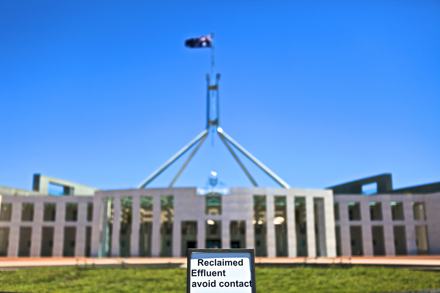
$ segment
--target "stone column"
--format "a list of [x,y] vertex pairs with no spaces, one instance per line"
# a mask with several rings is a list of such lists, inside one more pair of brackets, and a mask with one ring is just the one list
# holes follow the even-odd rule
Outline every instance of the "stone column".
[[306,202],[306,218],[307,224],[306,222],[307,231],[306,236],[307,234],[307,243],[308,257],[316,257],[316,243],[315,230],[315,226],[314,207],[313,196],[309,195],[308,194],[305,198]]
[[316,204],[316,211],[314,210],[317,214],[315,216],[317,229],[318,239],[315,241],[318,241],[317,245],[318,247],[318,251],[316,252],[317,256],[327,256],[327,246],[326,248],[327,236],[325,222],[326,222],[324,210],[324,204],[325,206],[324,198],[315,198]]
[[41,252],[42,229],[43,215],[43,202],[38,201],[34,203],[34,216],[32,228],[31,245],[31,247],[30,256],[35,257],[39,257]]
[[274,219],[274,196],[271,194],[266,196],[266,224],[267,232],[266,236],[267,252],[268,257],[275,257],[276,255],[276,245]]
[[410,200],[406,200],[403,202],[404,208],[405,230],[406,238],[407,254],[410,255],[417,255],[418,251],[417,250],[416,238],[415,229],[415,225],[413,209],[413,202]]
[[362,235],[363,255],[366,256],[372,256],[373,254],[373,249],[372,230],[370,217],[369,200],[367,199],[363,199],[360,201],[361,207],[361,215]]
[[222,221],[221,233],[222,237],[222,248],[225,249],[229,249],[230,247],[230,220],[225,219],[223,220]]
[[246,196],[246,197],[243,202],[243,213],[245,224],[245,240],[246,248],[250,249],[254,249],[255,247],[255,240],[254,219],[254,195],[251,193]]
[[132,222],[131,231],[130,252],[131,256],[139,256],[139,244],[140,216],[140,196],[135,194],[132,198]]
[[340,227],[340,232],[341,240],[340,238],[341,246],[341,252],[342,256],[351,256],[351,244],[350,229],[350,225],[348,215],[348,206],[347,202],[343,201],[345,202],[339,202],[339,211],[340,221],[339,219]]
[[93,216],[91,242],[91,256],[96,257],[100,256],[101,243],[103,240],[103,229],[105,224],[107,220],[106,216],[107,212],[106,206],[103,204],[104,198],[100,196],[95,195],[93,199]]
[[176,217],[176,213],[173,220],[173,225],[172,248],[172,253],[173,257],[179,257],[182,255],[181,252],[181,241],[182,243],[181,236],[181,219],[178,217]]
[[21,218],[21,207],[22,203],[20,202],[13,202],[12,205],[12,215],[10,229],[9,234],[9,238],[8,257],[17,257],[18,255],[19,241],[19,233]]
[[113,218],[112,233],[112,241],[111,254],[114,258],[120,255],[120,233],[121,211],[121,199],[119,196],[115,196],[113,200],[114,212]]
[[384,200],[382,203],[383,224],[384,228],[384,229],[385,251],[387,256],[394,256],[395,254],[394,234],[393,225],[390,202],[389,200]]
[[54,224],[54,235],[53,256],[55,257],[59,257],[63,256],[64,240],[65,215],[65,209],[66,203],[63,201],[58,201],[56,204],[56,220]]
[[255,247],[255,238],[253,218],[253,213],[250,217],[250,220],[246,220],[245,222],[246,228],[246,247],[250,249],[254,249]]
[[206,224],[204,219],[202,218],[203,219],[198,219],[197,224],[197,248],[205,248],[206,246],[206,230],[205,226]]
[[424,199],[419,201],[424,202],[425,206],[425,211],[426,221],[422,221],[423,225],[427,225],[429,246],[429,254],[440,254],[440,224],[439,226],[440,218],[440,203],[439,199],[440,193],[434,193],[430,194],[423,195]]
[[334,201],[333,194],[329,192],[324,198],[324,208],[323,213],[324,211],[325,224],[324,222],[325,228],[325,238],[326,252],[326,256],[331,257],[336,257],[336,239],[335,230],[336,224],[335,226],[334,207]]
[[86,228],[88,223],[87,220],[87,202],[79,202],[78,205],[78,223],[76,226],[76,230],[75,251],[75,256],[81,257],[85,255],[86,239]]
[[161,206],[160,195],[154,195],[153,198],[153,213],[152,234],[152,246],[151,253],[153,257],[159,257],[160,255],[160,229],[161,221],[160,223],[161,210]]
[[287,195],[286,200],[287,225],[288,248],[288,256],[291,257],[296,257],[297,255],[297,248],[296,233],[295,212],[295,199],[294,195]]

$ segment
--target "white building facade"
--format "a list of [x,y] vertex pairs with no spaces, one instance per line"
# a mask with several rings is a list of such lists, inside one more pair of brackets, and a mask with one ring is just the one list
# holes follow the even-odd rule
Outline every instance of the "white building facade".
[[405,194],[382,194],[370,196],[354,195],[333,195],[332,190],[257,188],[233,188],[223,195],[214,192],[202,195],[194,188],[157,188],[151,189],[138,189],[99,191],[90,196],[52,196],[36,195],[20,196],[3,194],[0,198],[0,257],[80,257],[84,256],[101,257],[184,257],[188,248],[254,248],[257,256],[278,257],[362,256],[440,254],[440,193],[411,195]]
[[345,256],[380,256],[440,254],[440,192],[427,194],[381,194],[368,196],[343,194],[335,196],[335,226],[337,246],[337,254]]
[[83,256],[106,257],[128,257],[132,256],[157,257],[174,257],[185,256],[188,248],[255,248],[257,256],[278,257],[315,256],[336,256],[336,247],[333,194],[328,190],[256,188],[232,188],[227,194],[211,193],[200,195],[195,188],[161,188],[157,189],[139,189],[98,191],[92,196],[62,196],[58,197],[37,195],[21,196],[2,195],[0,210],[0,256],[17,257]]

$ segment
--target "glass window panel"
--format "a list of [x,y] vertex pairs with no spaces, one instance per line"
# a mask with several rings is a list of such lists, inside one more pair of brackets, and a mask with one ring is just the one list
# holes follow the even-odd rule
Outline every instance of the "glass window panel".
[[8,222],[11,221],[12,217],[12,203],[2,203],[0,206],[0,221],[4,221]]
[[65,220],[69,222],[75,222],[77,221],[78,213],[78,204],[76,203],[66,203],[66,209],[65,216]]
[[21,220],[24,221],[33,221],[34,213],[34,204],[32,203],[23,203],[22,205],[22,209]]
[[161,245],[160,256],[172,256],[172,243],[173,239],[172,236],[173,232],[174,210],[174,200],[173,196],[161,196],[160,201],[161,199],[161,225],[160,229],[161,241]]
[[254,220],[253,218],[254,226],[255,248],[256,256],[267,256],[267,241],[266,236],[267,232],[266,219],[266,196],[262,195],[255,195],[254,198]]
[[44,205],[43,220],[47,222],[51,222],[55,221],[56,217],[56,204],[54,203],[45,203]]

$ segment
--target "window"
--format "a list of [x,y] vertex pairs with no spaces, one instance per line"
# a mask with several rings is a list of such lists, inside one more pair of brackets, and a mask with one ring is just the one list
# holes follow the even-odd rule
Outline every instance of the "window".
[[92,204],[91,202],[87,204],[87,221],[90,222],[93,220],[93,202]]
[[427,227],[426,225],[422,225],[420,226],[416,226],[415,229],[416,238],[417,252],[419,254],[428,254],[429,250],[428,241],[428,236]]
[[[181,229],[183,237],[184,236],[192,236],[196,237],[197,235],[197,222],[195,221],[182,221]],[[194,246],[193,248],[195,248]]]
[[112,242],[113,228],[114,206],[114,197],[108,197],[104,198],[102,202],[103,206],[102,220],[104,224],[104,228],[102,231],[102,240],[99,254],[102,256],[111,256]]
[[44,206],[43,220],[46,221],[51,221],[51,222],[55,221],[56,215],[56,205],[53,203],[45,203]]
[[75,222],[77,221],[78,209],[78,204],[76,203],[67,203],[66,206],[66,210],[65,219],[66,221]]
[[207,195],[205,199],[206,209],[206,214],[209,215],[221,215],[222,209],[222,201],[221,196],[217,195]]
[[119,254],[121,257],[125,257],[130,256],[131,237],[132,217],[133,208],[132,207],[132,197],[126,196],[127,197],[122,197],[120,202],[121,206],[120,230],[119,240],[119,244],[120,248]]
[[12,215],[12,204],[10,203],[2,203],[0,206],[0,221],[11,221]]
[[209,219],[206,221],[205,228],[206,242],[205,247],[209,249],[217,249],[222,247],[222,229],[222,225],[221,221]]
[[361,220],[360,202],[352,202],[348,204],[348,208],[349,218],[350,221],[356,221]]
[[6,257],[8,253],[9,237],[9,227],[0,227],[0,257]]
[[75,255],[76,237],[76,228],[74,227],[64,227],[64,232],[63,251],[63,256],[73,256]]
[[380,202],[371,202],[369,203],[370,211],[370,219],[373,221],[378,221],[382,220],[382,206]]
[[34,213],[34,205],[31,203],[23,203],[22,205],[22,209],[21,220],[24,221],[33,221]]
[[188,249],[195,248],[197,248],[197,222],[195,221],[182,221],[181,224],[181,256],[187,256]]
[[246,248],[246,225],[245,221],[231,221],[230,224],[230,247],[233,248]]
[[425,208],[425,204],[422,202],[417,202],[413,203],[413,208],[414,220],[426,220]]
[[54,227],[42,227],[42,231],[41,246],[40,255],[43,257],[49,257],[53,255],[54,234]]
[[18,256],[21,257],[29,257],[30,255],[31,243],[32,239],[32,228],[30,227],[20,227],[19,234],[19,239]]
[[340,226],[335,226],[335,230],[336,246],[336,254],[337,256],[341,256],[341,239]]
[[362,194],[366,195],[370,195],[378,193],[377,192],[378,187],[377,182],[372,182],[374,183],[370,183],[362,185]]
[[362,256],[363,254],[363,246],[362,231],[362,227],[360,226],[350,226],[350,232],[351,250],[351,254],[354,256]]
[[151,256],[152,231],[153,211],[153,202],[151,197],[141,196],[140,201],[140,218],[139,241],[139,250],[140,256]]
[[174,211],[174,203],[173,196],[160,196],[161,204],[161,228],[160,226],[161,245],[160,256],[171,256],[172,254],[173,231]]
[[403,203],[401,202],[391,202],[392,218],[392,220],[404,220],[404,216]]
[[91,255],[91,248],[92,228],[91,226],[87,226],[86,229],[86,233],[85,240],[86,238],[85,249],[85,255],[86,257],[90,257]]
[[335,203],[334,206],[334,217],[337,222],[340,218],[339,211],[339,203]]
[[253,220],[254,226],[254,230],[255,250],[256,256],[267,256],[266,231],[266,196],[262,195],[254,195],[254,216]]
[[306,204],[306,200],[304,196],[295,196],[295,225],[297,241],[297,256],[308,256],[307,237],[307,221]]
[[372,231],[373,251],[373,255],[376,256],[381,256],[385,255],[385,244],[384,231],[383,226],[372,226]]
[[323,198],[316,197],[313,198],[314,214],[314,224],[315,240],[316,256],[327,256],[326,238],[325,219],[325,215],[324,200]]
[[406,255],[407,253],[406,240],[406,235],[405,226],[401,225],[402,226],[394,226],[393,229],[394,234],[395,250],[396,255]]
[[275,225],[275,242],[276,256],[288,256],[287,223],[286,196],[274,196],[274,205],[275,207],[273,224]]
[[74,193],[74,188],[70,186],[60,184],[52,182],[49,182],[48,185],[48,194],[54,196],[58,196],[73,195]]

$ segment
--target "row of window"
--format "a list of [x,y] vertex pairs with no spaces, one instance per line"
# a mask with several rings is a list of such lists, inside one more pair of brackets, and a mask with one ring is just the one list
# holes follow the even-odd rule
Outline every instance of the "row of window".
[[[40,231],[41,235],[40,256],[45,257],[53,256],[54,243],[55,239],[55,230],[53,226],[43,226]],[[31,256],[32,236],[32,227],[20,227],[19,231],[18,246],[18,256],[23,257],[27,257]],[[76,227],[64,227],[63,240],[63,249],[62,256],[75,256],[76,238],[77,231]],[[10,228],[6,227],[0,227],[0,258],[8,255],[10,232]],[[86,226],[85,233],[85,237],[84,256],[91,256],[91,240],[92,230],[91,226]]]
[[[393,221],[398,221],[405,220],[404,209],[402,202],[390,202],[391,212],[391,216]],[[369,205],[370,216],[370,220],[375,221],[379,221],[383,220],[382,206],[382,202],[370,202]],[[361,220],[361,204],[358,202],[352,202],[348,204],[348,216],[350,221],[357,221]],[[412,202],[413,214],[413,220],[426,220],[425,206],[424,202]],[[335,212],[335,220],[340,220],[339,211],[339,204],[335,202],[334,214]]]
[[[205,215],[222,215],[222,196],[215,194],[210,194],[205,197]],[[33,221],[34,215],[34,203],[22,203],[21,221]],[[56,215],[56,203],[44,203],[44,221],[50,222],[51,221],[55,221]],[[66,203],[66,212],[65,221],[77,221],[78,205],[77,203]],[[12,217],[12,203],[2,203],[0,211],[0,221],[10,221]],[[144,206],[148,206],[147,210],[152,210],[152,204],[153,206],[152,198],[144,195],[141,199],[141,210]],[[92,222],[93,205],[92,203],[88,203],[87,214],[87,220]],[[124,205],[131,205],[131,201],[131,197],[123,197],[122,207],[124,210]],[[278,201],[284,196],[277,196],[275,199],[275,206],[279,206]],[[265,196],[258,196],[263,201],[267,200]],[[163,205],[163,198],[166,198],[166,196],[161,199],[161,205]],[[130,201],[129,203],[124,201]]]
[[[70,222],[74,222],[78,221],[78,203],[66,203],[65,208],[65,221]],[[34,203],[23,203],[21,206],[21,221],[26,222],[30,222],[34,221]],[[43,216],[43,221],[48,222],[54,222],[56,218],[56,203],[44,203]],[[2,203],[0,210],[0,221],[4,221],[9,222],[12,218],[12,203]],[[93,217],[93,203],[87,203],[87,221],[91,222]]]
[[[174,202],[172,196],[161,196],[160,233],[160,256],[172,256]],[[141,225],[139,231],[139,255],[151,255],[152,212],[153,208],[153,201],[151,197],[141,195],[140,206]],[[274,202],[276,245],[276,252],[278,256],[287,256],[287,225],[286,196],[275,196]],[[131,196],[119,198],[121,208],[119,238],[119,255],[124,256],[129,256],[133,213]],[[254,214],[255,244],[257,248],[257,255],[267,255],[266,238],[266,196],[254,196]],[[103,200],[103,204],[105,208],[103,215],[105,225],[103,231],[100,255],[111,256],[114,215],[114,203],[117,199],[110,197]],[[207,219],[205,229],[206,240],[205,247],[210,248],[221,248],[222,242],[221,221],[211,219]],[[186,248],[197,248],[197,221],[185,221],[181,223],[182,231],[181,243],[182,253],[186,253]],[[230,226],[231,248],[245,247],[246,231],[245,221],[231,221]],[[205,197],[205,214],[210,215],[222,215],[222,197],[213,193]],[[305,197],[296,198],[298,229],[302,230],[300,235],[305,239]],[[306,241],[299,241],[300,251],[305,251]],[[317,199],[316,205],[323,206],[323,199]]]
[[[392,231],[394,242],[394,253],[397,255],[407,255],[408,253],[427,254],[429,251],[428,230],[426,225],[417,225],[414,227],[415,245],[416,243],[415,251],[408,251],[407,243],[408,239],[406,233],[406,229],[409,229],[403,225],[395,225],[392,227]],[[351,225],[349,228],[349,238],[351,250],[351,255],[356,256],[361,256],[365,254],[364,247],[365,243],[363,237],[363,229],[369,229],[358,225]],[[382,256],[388,253],[385,237],[384,227],[380,225],[371,226],[372,255],[376,256]],[[335,229],[336,235],[336,242],[337,254],[338,256],[342,255],[341,238],[341,233],[340,226],[337,225]]]

